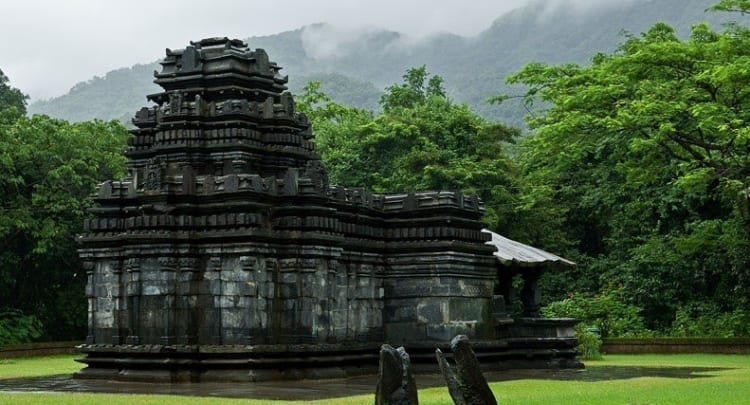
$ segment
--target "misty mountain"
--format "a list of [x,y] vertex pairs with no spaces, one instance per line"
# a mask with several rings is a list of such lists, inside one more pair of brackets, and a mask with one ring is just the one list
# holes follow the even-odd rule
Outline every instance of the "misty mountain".
[[[487,98],[501,93],[510,94],[521,92],[504,84],[505,78],[528,62],[535,61],[554,63],[571,62],[586,63],[596,52],[612,52],[627,34],[639,34],[660,20],[677,28],[680,35],[686,38],[692,25],[706,20],[716,29],[724,22],[746,18],[737,14],[703,12],[718,0],[631,0],[605,6],[583,8],[574,6],[571,0],[553,1],[539,0],[501,16],[489,27],[477,36],[468,38],[450,34],[437,34],[425,39],[415,40],[394,31],[366,29],[358,31],[344,31],[326,24],[314,24],[295,30],[268,36],[251,37],[247,40],[251,48],[264,48],[290,78],[289,89],[298,94],[307,81],[321,80],[323,90],[338,102],[374,109],[385,87],[399,81],[407,68],[426,65],[429,72],[443,76],[448,93],[455,101],[468,103],[482,115],[516,125],[521,125],[525,110],[519,102],[508,101],[499,106],[487,104]],[[76,85],[66,95],[30,104],[29,111],[77,121],[95,118],[125,120],[146,103],[145,95],[159,90],[153,83],[153,71],[159,68],[157,62],[119,69]]]

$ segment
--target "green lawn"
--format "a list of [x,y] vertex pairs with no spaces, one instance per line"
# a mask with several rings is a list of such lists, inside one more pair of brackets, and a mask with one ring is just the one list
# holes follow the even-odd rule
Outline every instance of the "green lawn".
[[59,355],[55,356],[36,357],[22,358],[0,359],[0,379],[4,379],[26,377],[34,377],[64,374],[71,374],[81,369],[83,364],[73,361],[80,355]]
[[[490,383],[499,403],[504,405],[517,404],[630,404],[634,405],[657,404],[750,404],[750,355],[696,355],[608,355],[604,360],[587,362],[588,372],[566,375],[561,379],[525,379]],[[0,393],[0,404],[104,404],[108,405],[131,404],[171,404],[180,405],[203,404],[330,404],[373,404],[373,395],[365,395],[319,401],[280,401],[149,395],[67,393]],[[51,375],[75,372],[81,365],[72,361],[73,355],[22,359],[0,360],[0,379]],[[420,389],[420,404],[452,404],[445,388]]]

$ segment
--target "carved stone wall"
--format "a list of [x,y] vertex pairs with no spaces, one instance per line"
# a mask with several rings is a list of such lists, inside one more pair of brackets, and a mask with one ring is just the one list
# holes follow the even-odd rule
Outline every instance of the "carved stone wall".
[[90,342],[112,344],[228,344],[378,341],[386,338],[399,344],[412,340],[446,339],[457,333],[493,338],[489,322],[495,267],[480,226],[481,204],[476,198],[450,192],[380,195],[361,189],[329,186],[324,166],[315,150],[309,123],[304,115],[296,113],[291,95],[284,92],[286,80],[263,50],[252,51],[237,40],[209,39],[193,43],[184,50],[169,51],[155,80],[166,91],[147,97],[158,105],[137,112],[128,151],[130,177],[105,183],[99,189],[95,219],[86,222],[81,254],[90,264]]
[[493,297],[498,272],[488,234],[481,232],[482,203],[475,197],[447,191],[384,195],[329,184],[326,170],[316,151],[308,118],[295,111],[294,100],[285,87],[287,80],[262,49],[251,50],[242,41],[216,38],[198,41],[181,50],[169,50],[155,81],[165,91],[147,96],[156,106],[137,111],[127,152],[129,176],[122,180],[105,182],[99,187],[92,219],[85,222],[80,251],[88,275],[89,325],[88,345],[82,347],[90,367],[112,368],[155,345],[180,354],[183,364],[206,369],[198,352],[226,353],[277,352],[285,349],[266,345],[319,345],[302,351],[336,353],[323,344],[379,346],[383,341],[398,345],[448,340],[458,333],[483,341],[497,338],[493,314]]

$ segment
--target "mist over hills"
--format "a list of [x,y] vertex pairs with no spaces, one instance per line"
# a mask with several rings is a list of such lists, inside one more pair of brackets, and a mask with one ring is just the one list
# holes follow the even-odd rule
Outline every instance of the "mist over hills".
[[[520,126],[525,111],[519,102],[506,102],[499,106],[487,104],[487,98],[498,94],[520,92],[504,84],[505,78],[528,62],[537,61],[551,63],[573,62],[586,63],[596,52],[612,52],[623,39],[622,33],[638,34],[661,20],[677,28],[682,37],[689,35],[689,27],[705,20],[717,30],[723,22],[748,18],[735,14],[703,12],[718,0],[631,0],[605,6],[583,8],[570,0],[538,0],[497,18],[493,24],[475,37],[463,37],[447,33],[416,40],[393,31],[370,29],[344,31],[327,24],[316,24],[268,36],[251,37],[246,40],[251,48],[264,48],[290,78],[289,89],[297,94],[309,80],[321,80],[323,90],[338,102],[376,110],[383,88],[399,81],[407,68],[426,65],[429,72],[443,76],[450,97],[457,102],[467,102],[483,116]],[[137,109],[147,104],[144,95],[160,91],[153,83],[153,71],[160,68],[155,62],[115,70],[76,85],[65,95],[47,100],[34,102],[28,108],[30,113],[41,113],[74,121],[96,118],[129,120]],[[166,44],[177,48],[186,44]]]

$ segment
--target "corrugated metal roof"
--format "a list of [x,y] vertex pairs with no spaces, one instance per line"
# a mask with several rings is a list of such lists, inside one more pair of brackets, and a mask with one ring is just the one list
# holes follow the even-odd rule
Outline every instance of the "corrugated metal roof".
[[510,239],[491,231],[485,229],[482,231],[491,234],[492,240],[485,243],[494,246],[496,250],[494,254],[498,260],[505,265],[514,265],[530,267],[539,266],[552,263],[560,263],[569,266],[577,265],[573,262],[538,248],[532,247]]

